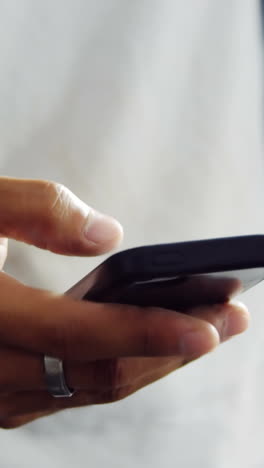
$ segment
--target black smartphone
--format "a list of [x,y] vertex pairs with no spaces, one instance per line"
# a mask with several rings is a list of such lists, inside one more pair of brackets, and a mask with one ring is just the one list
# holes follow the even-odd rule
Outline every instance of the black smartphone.
[[252,287],[264,279],[264,235],[243,236],[194,241],[139,247],[123,251],[111,256],[93,271],[65,293],[77,299],[99,302],[161,307],[183,311],[196,306],[226,302],[234,296]]

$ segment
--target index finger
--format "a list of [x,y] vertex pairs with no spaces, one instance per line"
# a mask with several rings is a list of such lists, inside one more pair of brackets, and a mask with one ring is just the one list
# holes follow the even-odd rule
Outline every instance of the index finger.
[[204,354],[214,348],[219,342],[219,335],[214,326],[198,318],[167,310],[110,304],[102,304],[78,301],[66,296],[57,295],[25,286],[1,272],[0,277],[0,342],[40,353],[47,354],[63,359],[82,361],[130,356],[164,356],[181,354],[192,357]]
[[1,235],[28,243],[57,253],[69,255],[97,255],[111,250],[122,238],[122,228],[116,220],[102,214],[88,206],[67,188],[60,184],[44,180],[17,179],[6,177],[0,177],[0,231]]

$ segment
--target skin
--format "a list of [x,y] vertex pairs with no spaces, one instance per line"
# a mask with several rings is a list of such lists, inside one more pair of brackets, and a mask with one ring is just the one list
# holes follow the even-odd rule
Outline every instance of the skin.
[[[64,409],[94,404],[112,403],[126,397],[195,359],[213,350],[220,343],[247,329],[250,314],[241,303],[230,303],[190,310],[188,315],[169,310],[77,301],[72,298],[27,286],[0,271],[0,428],[15,428],[39,418]],[[116,247],[122,238],[122,228],[113,218],[101,215],[81,201],[66,188],[54,182],[5,178],[0,179],[0,270],[4,265],[7,255],[8,237],[63,255],[93,256],[107,252]],[[75,389],[75,394],[70,398],[54,398],[47,392],[43,367],[43,354],[51,355],[63,359],[66,379],[68,386]]]

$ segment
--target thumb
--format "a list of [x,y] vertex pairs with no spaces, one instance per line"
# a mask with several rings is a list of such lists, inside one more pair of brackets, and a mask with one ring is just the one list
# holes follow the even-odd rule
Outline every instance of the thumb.
[[113,218],[101,214],[89,207],[63,185],[52,182],[38,180],[16,179],[5,177],[0,177],[0,232],[1,236],[9,237],[58,253],[69,255],[95,255],[104,253],[115,247],[121,239],[123,234],[121,225]]

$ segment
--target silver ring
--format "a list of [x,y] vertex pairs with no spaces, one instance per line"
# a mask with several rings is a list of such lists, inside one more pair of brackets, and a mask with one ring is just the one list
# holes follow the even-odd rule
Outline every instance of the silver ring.
[[45,379],[46,377],[47,388],[49,392],[52,396],[57,398],[62,397],[71,397],[74,393],[74,391],[69,389],[65,379],[63,367],[63,363],[60,359],[44,355],[44,359]]

